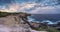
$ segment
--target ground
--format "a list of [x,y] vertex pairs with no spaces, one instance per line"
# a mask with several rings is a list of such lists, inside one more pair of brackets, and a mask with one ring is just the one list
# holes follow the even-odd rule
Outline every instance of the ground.
[[22,27],[9,27],[2,25],[0,25],[0,32],[25,32],[29,30],[31,31],[29,32],[47,32],[45,31],[38,31],[30,29],[31,28],[27,29]]

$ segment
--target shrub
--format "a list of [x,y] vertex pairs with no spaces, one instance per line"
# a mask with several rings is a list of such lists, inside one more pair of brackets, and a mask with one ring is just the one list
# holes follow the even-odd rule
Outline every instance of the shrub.
[[59,31],[54,28],[50,28],[49,27],[48,32],[57,32]]
[[3,17],[8,15],[8,13],[4,12],[0,12],[0,17]]

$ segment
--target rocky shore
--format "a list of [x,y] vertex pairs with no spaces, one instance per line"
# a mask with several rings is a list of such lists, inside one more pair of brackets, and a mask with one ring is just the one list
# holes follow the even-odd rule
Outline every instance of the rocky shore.
[[46,32],[44,31],[40,31],[32,30],[28,24],[26,23],[20,18],[16,15],[8,15],[10,16],[2,17],[0,19],[0,32]]

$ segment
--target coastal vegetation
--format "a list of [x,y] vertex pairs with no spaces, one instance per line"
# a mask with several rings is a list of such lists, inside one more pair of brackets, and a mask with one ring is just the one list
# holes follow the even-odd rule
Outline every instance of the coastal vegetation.
[[13,13],[5,12],[0,12],[0,17],[4,17],[10,15],[17,15],[22,13],[24,12],[20,12],[16,13],[17,12]]

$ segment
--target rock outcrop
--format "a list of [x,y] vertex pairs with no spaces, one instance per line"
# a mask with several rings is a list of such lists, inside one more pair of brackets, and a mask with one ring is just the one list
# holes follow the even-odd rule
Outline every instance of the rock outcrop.
[[[32,26],[30,24],[29,22],[27,22],[27,15],[24,14],[22,13],[22,14],[17,14],[17,15],[9,15],[10,16],[2,17],[2,18],[0,18],[0,27],[1,29],[0,29],[1,32],[40,32],[40,31],[33,30],[31,29]],[[19,15],[21,15],[20,17]],[[24,17],[22,18],[22,16]],[[26,18],[25,18],[26,17]],[[24,18],[24,19],[23,19]]]
[[[2,28],[3,29],[6,28],[7,30],[9,29],[9,32],[11,30],[11,32],[14,32],[15,31],[15,32],[22,32],[23,31],[23,32],[28,32],[31,29],[28,24],[23,21],[22,19],[19,17],[19,15],[9,15],[10,16],[2,17],[2,18],[0,18],[0,25],[2,25],[2,27],[4,27],[4,28]],[[21,15],[21,14],[20,14]],[[24,16],[24,15],[23,15]],[[8,29],[7,29],[8,28]]]

